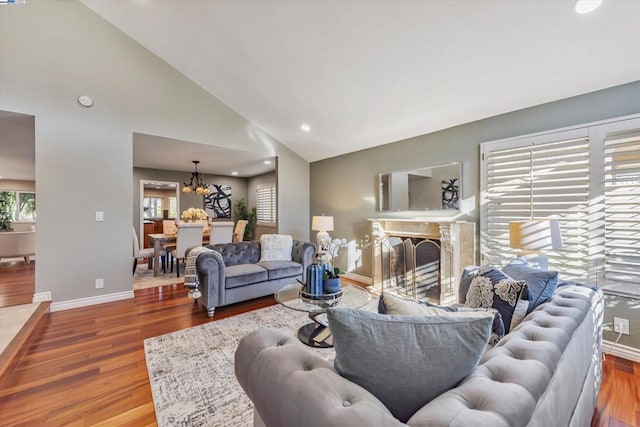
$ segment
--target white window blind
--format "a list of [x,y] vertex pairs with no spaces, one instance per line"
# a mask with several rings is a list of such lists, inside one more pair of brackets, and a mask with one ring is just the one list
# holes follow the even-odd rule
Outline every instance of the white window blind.
[[565,277],[586,278],[588,270],[588,227],[589,195],[589,150],[587,137],[581,137],[541,143],[527,142],[521,145],[488,151],[485,155],[487,179],[486,208],[488,219],[484,246],[491,249],[485,253],[484,262],[497,265],[516,256],[516,250],[509,247],[509,222],[555,217],[560,219],[561,229],[564,240],[564,248],[548,253],[552,268],[565,273]]
[[256,193],[257,207],[257,221],[260,223],[276,223],[276,189],[275,185],[262,185],[257,187]]
[[480,217],[482,263],[501,265],[517,256],[517,250],[509,247],[509,222],[554,217],[559,219],[564,245],[561,249],[543,251],[549,258],[550,268],[559,272],[561,278],[595,284],[615,293],[640,295],[640,115],[578,127],[482,144]]
[[604,164],[605,172],[605,277],[608,281],[625,282],[631,283],[636,285],[640,284],[640,131],[618,134],[608,134],[605,138],[605,160]]

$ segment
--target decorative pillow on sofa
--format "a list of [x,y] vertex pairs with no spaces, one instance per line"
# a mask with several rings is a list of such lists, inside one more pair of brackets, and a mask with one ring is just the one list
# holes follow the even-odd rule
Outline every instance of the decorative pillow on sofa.
[[541,270],[536,268],[532,268],[527,262],[521,259],[517,259],[512,261],[502,268],[503,272],[515,280],[525,281],[531,295],[527,314],[534,310],[537,306],[550,299],[557,287],[558,283],[558,272],[554,271]]
[[496,344],[505,334],[505,329],[502,317],[499,311],[493,308],[477,308],[454,306],[440,306],[432,304],[427,301],[405,299],[398,296],[387,293],[382,293],[379,298],[378,311],[380,314],[401,315],[417,315],[448,316],[467,315],[471,312],[492,313],[494,317],[492,325],[491,335],[488,343],[492,346]]
[[334,366],[341,375],[361,386],[376,396],[400,421],[405,422],[419,409],[434,398],[453,387],[473,370],[485,350],[490,333],[493,316],[487,312],[484,316],[459,316],[447,318],[440,316],[401,316],[380,314],[345,308],[329,308],[327,314],[336,352]]
[[481,267],[473,278],[470,284],[466,297],[465,306],[475,308],[480,307],[487,308],[492,307],[498,310],[502,317],[506,334],[519,323],[526,315],[529,306],[530,294],[526,282],[514,280],[503,272],[496,268],[490,267]]
[[291,235],[267,234],[263,234],[260,239],[261,247],[261,251],[260,262],[267,261],[292,261],[292,250],[293,240]]

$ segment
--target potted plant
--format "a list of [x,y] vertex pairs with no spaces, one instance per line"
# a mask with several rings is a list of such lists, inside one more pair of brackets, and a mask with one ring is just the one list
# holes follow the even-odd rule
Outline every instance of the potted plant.
[[15,193],[5,192],[0,192],[0,232],[10,232],[14,230],[11,226],[13,218],[13,213],[15,201]]
[[342,271],[337,267],[331,269],[325,269],[323,276],[323,291],[325,294],[336,293],[340,290],[340,284],[339,277]]
[[340,269],[336,267],[334,269],[333,264],[341,248],[347,247],[347,243],[346,239],[333,239],[329,244],[325,253],[321,257],[321,258],[325,265],[325,270],[323,276],[323,283],[324,293],[337,293],[340,289],[339,275],[342,273]]
[[249,209],[245,202],[244,198],[239,198],[235,203],[236,216],[236,220],[247,220],[248,222],[244,233],[243,240],[248,241],[253,240],[254,236],[255,228],[257,217],[257,211],[256,207]]

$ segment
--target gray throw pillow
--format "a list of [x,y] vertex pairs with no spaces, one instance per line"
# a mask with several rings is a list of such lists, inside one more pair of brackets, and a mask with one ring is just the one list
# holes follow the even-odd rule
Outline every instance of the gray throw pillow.
[[421,407],[444,392],[454,387],[474,369],[485,350],[490,335],[493,315],[486,313],[452,317],[438,316],[404,316],[380,314],[345,308],[329,308],[327,314],[336,352],[335,368],[341,375],[372,393],[401,421],[405,422]]
[[479,312],[483,313],[490,312],[494,315],[492,326],[491,336],[489,340],[489,345],[493,346],[505,335],[505,329],[501,314],[497,309],[491,308],[476,308],[460,306],[441,306],[429,303],[428,301],[415,300],[411,300],[384,292],[380,295],[378,307],[378,313],[382,314],[401,315],[461,316],[474,316],[470,312]]

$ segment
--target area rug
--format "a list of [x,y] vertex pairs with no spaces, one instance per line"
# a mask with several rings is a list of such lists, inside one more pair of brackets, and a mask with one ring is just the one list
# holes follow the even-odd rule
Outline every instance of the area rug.
[[144,289],[161,286],[184,283],[184,279],[181,270],[181,277],[176,277],[175,270],[172,274],[169,269],[165,274],[161,274],[158,276],[153,276],[153,268],[149,269],[147,263],[140,262],[137,267],[134,275],[133,286],[134,290]]
[[[294,335],[301,326],[311,321],[307,314],[276,305],[165,335],[148,339],[144,343],[146,361],[158,425],[162,427],[175,426],[251,426],[253,422],[253,406],[235,378],[234,365],[234,353],[241,338],[253,330],[263,327],[280,329]],[[335,355],[334,349],[314,349],[306,347],[331,363]],[[364,308],[374,310],[377,302],[372,301]]]

